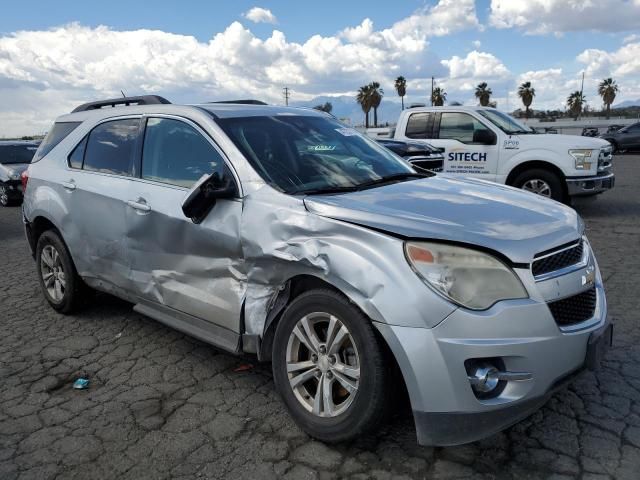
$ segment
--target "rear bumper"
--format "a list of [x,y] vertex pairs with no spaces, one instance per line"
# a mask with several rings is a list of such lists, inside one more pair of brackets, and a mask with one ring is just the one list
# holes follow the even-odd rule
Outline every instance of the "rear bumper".
[[612,173],[607,173],[594,176],[584,177],[566,178],[567,192],[569,196],[586,196],[601,193],[614,187],[615,181],[615,175]]

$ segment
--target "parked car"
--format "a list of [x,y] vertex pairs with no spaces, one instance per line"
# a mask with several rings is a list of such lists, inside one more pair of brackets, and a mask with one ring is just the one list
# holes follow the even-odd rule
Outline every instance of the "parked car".
[[581,134],[583,136],[592,137],[596,137],[600,134],[598,128],[594,127],[584,127]]
[[134,310],[230,352],[256,355],[259,361],[271,361],[275,385],[292,417],[309,435],[330,443],[357,438],[377,427],[405,387],[411,402],[419,444],[450,445],[473,441],[504,429],[539,408],[562,383],[584,367],[595,368],[612,338],[602,278],[581,218],[573,209],[540,196],[485,181],[416,172],[407,162],[321,111],[285,107],[231,104],[173,105],[157,96],[90,102],[58,118],[23,178],[25,184],[24,223],[43,294],[53,309],[69,315],[86,299],[85,289],[94,288],[134,302]]
[[624,125],[615,124],[613,125],[609,125],[606,131],[606,133],[611,133],[615,132],[624,127]]
[[443,167],[444,158],[441,150],[424,143],[418,142],[410,142],[385,139],[378,139],[377,142],[407,160],[413,165],[418,168],[435,172],[441,172]]
[[610,133],[608,132],[599,137],[609,142],[613,148],[614,152],[619,152],[631,150],[640,150],[640,122],[628,125]]
[[477,107],[448,106],[417,108],[403,111],[400,115],[394,136],[395,140],[423,141],[435,147],[444,149],[444,172],[448,174],[478,178],[512,186],[560,201],[569,202],[572,196],[596,195],[614,187],[615,178],[611,168],[611,146],[601,139],[564,135],[551,135],[539,134],[514,118],[493,108]]
[[21,173],[27,168],[38,146],[38,142],[28,141],[0,141],[0,205],[4,207],[21,202],[22,198],[22,186],[20,178]]

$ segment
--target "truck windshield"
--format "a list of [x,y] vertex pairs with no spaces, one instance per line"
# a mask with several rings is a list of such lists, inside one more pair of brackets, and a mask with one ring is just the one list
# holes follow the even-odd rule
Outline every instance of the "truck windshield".
[[263,116],[221,118],[216,121],[265,181],[277,189],[289,194],[330,193],[368,188],[385,183],[408,180],[426,175],[416,173],[409,164],[368,138],[330,118],[317,116],[277,115]]
[[484,117],[507,134],[532,134],[536,132],[529,127],[507,114],[501,112],[497,110],[478,110],[478,113]]

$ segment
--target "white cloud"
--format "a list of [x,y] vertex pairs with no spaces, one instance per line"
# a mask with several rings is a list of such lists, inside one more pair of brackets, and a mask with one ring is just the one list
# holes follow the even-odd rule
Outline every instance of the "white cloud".
[[472,43],[474,49],[478,50],[481,46],[481,41],[479,40],[474,40]]
[[255,23],[262,23],[277,24],[277,19],[269,9],[265,9],[260,7],[254,7],[249,10],[243,14],[244,17],[251,21]]
[[490,8],[490,24],[498,28],[518,28],[530,34],[559,34],[572,31],[589,31],[612,32],[636,30],[640,24],[640,0],[492,0]]
[[476,15],[475,4],[475,0],[440,0],[434,7],[425,7],[417,11],[410,16],[394,24],[391,29],[394,35],[402,37],[409,35],[444,36],[459,31],[472,28],[482,28]]
[[636,34],[632,34],[625,37],[624,36],[623,43],[630,43],[640,41],[640,35]]

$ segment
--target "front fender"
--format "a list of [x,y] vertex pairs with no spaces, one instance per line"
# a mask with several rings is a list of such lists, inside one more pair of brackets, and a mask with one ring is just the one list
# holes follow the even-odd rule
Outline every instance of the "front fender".
[[548,163],[558,168],[566,176],[570,176],[576,173],[575,172],[570,158],[567,154],[567,158],[563,158],[556,152],[549,149],[538,148],[536,149],[528,149],[514,155],[501,165],[501,174],[506,176],[521,164],[532,161],[540,161]]
[[245,329],[247,334],[262,336],[270,307],[280,289],[289,279],[301,275],[314,276],[332,285],[348,297],[373,321],[412,327],[433,327],[456,308],[432,292],[411,269],[405,258],[403,240],[367,228],[323,217],[307,211],[301,198],[284,195],[266,186],[246,197],[241,225],[241,238],[246,268]]

